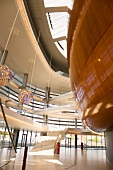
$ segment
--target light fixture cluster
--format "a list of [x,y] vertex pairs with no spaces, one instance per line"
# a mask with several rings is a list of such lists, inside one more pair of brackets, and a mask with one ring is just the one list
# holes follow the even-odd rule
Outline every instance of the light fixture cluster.
[[22,89],[19,94],[18,96],[19,102],[21,102],[23,104],[29,104],[33,98],[33,95],[31,91],[27,89]]
[[12,73],[10,69],[5,65],[0,65],[0,86],[6,86],[10,81],[11,79],[12,81]]
[[[16,15],[17,16],[15,16],[13,24],[11,28],[10,33],[8,37],[6,45],[2,53],[0,68],[0,86],[6,86],[10,81],[11,79],[12,81],[12,73],[8,66],[5,65],[5,63],[7,56],[8,53],[7,48],[9,41],[10,40],[13,33],[15,24],[19,13],[19,8]],[[22,104],[29,104],[33,98],[33,95],[31,91],[26,89],[27,79],[24,81],[26,81],[24,85],[24,89],[22,89],[18,96],[19,102]]]

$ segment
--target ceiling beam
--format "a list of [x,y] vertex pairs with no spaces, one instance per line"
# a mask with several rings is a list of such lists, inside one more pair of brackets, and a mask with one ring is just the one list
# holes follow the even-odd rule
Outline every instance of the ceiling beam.
[[59,7],[47,7],[46,9],[46,13],[60,12],[66,12],[70,14],[71,10],[66,6],[60,6],[62,7],[57,6]]
[[61,36],[63,37],[59,37],[52,40],[55,42],[62,41],[62,40],[66,40],[67,39],[66,36]]

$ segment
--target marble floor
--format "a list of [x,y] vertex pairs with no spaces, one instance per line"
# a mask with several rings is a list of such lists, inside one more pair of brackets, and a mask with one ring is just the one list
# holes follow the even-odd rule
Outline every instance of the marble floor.
[[[73,148],[69,148],[61,147],[60,150],[60,154],[56,154],[54,155],[52,150],[50,150],[43,152],[36,153],[30,152],[30,147],[28,150],[28,154],[26,164],[26,170],[64,170],[66,169],[73,170],[113,170],[113,166],[108,163],[106,159],[106,150],[100,150],[92,149],[82,150],[78,148],[78,149]],[[16,155],[16,159],[11,161],[8,165],[1,169],[6,170],[21,170],[22,168],[22,164],[23,160],[22,159],[24,152],[24,150],[22,149],[18,149],[18,151]]]

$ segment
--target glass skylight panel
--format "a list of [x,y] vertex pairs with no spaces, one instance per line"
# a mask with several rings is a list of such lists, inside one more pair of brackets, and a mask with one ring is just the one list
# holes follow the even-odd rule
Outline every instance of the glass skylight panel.
[[[67,57],[67,42],[66,38],[64,40],[60,40],[56,42],[55,39],[62,37],[68,37],[67,36],[67,30],[69,19],[69,13],[67,12],[50,12],[52,13],[48,13],[46,14],[48,21],[48,22],[50,29],[52,37],[55,43],[55,44],[59,50],[64,56],[65,57]],[[69,8],[70,9],[72,9],[72,7],[74,0],[56,0],[58,1],[52,0],[44,0],[45,8],[52,7],[61,7],[65,6]]]
[[[50,28],[53,40],[54,39],[62,37],[67,37],[67,26],[69,15],[67,12],[59,12],[55,13],[51,13],[49,14],[50,16],[51,21],[52,25],[52,28],[50,24],[49,24],[51,28]],[[66,52],[67,46],[67,42],[66,40],[62,40],[64,41],[55,42],[56,45],[59,50],[64,56],[65,57],[67,57],[67,50]]]
[[72,9],[73,1],[75,0],[55,0],[57,1],[53,0],[44,0],[45,6],[46,7],[51,7],[55,6],[53,7],[63,6],[67,6],[71,9]]
[[67,1],[65,0],[56,0],[58,1],[52,0],[44,0],[45,6],[46,7],[51,7],[55,6],[53,7],[60,6],[66,6],[67,5]]
[[58,13],[50,13],[50,18],[52,23],[53,29],[51,29],[51,32],[53,39],[56,38],[64,36],[67,36],[67,25],[68,17],[69,17],[68,13],[64,12],[62,13],[56,12]]

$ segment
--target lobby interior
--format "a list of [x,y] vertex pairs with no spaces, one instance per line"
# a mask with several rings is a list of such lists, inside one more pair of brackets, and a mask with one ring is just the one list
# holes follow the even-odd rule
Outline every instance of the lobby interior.
[[51,168],[52,170],[60,169],[97,170],[109,170],[113,169],[113,92],[112,88],[113,82],[113,20],[113,0],[56,0],[1,0],[0,3],[0,92],[0,169],[7,170],[14,170],[47,169]]

